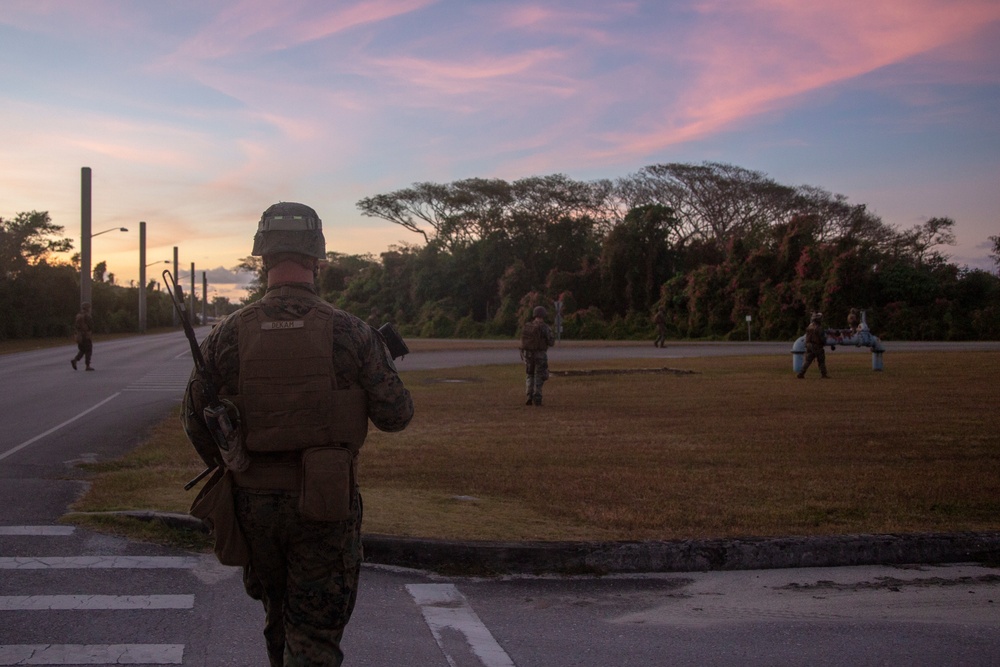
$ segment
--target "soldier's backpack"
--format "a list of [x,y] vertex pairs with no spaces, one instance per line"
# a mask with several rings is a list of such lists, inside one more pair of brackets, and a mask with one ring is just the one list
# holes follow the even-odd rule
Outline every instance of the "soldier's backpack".
[[548,349],[548,344],[545,332],[545,324],[533,320],[525,323],[521,333],[520,348],[527,351],[544,351]]

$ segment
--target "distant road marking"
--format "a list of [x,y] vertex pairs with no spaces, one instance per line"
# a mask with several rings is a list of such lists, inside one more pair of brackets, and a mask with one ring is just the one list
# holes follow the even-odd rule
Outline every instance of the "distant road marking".
[[11,536],[67,536],[73,534],[75,527],[71,526],[45,525],[47,526],[0,526],[0,535]]
[[165,370],[150,372],[127,387],[124,391],[168,391],[181,393],[186,388],[190,373],[190,369],[181,369],[177,370]]
[[75,557],[0,557],[0,570],[57,569],[191,569],[197,566],[197,557],[114,556],[77,556]]
[[48,644],[34,645],[0,645],[0,665],[99,665],[140,664],[145,665],[182,664],[184,644],[112,644],[108,645]]
[[485,667],[516,667],[512,661],[479,618],[462,593],[453,584],[410,584],[405,587],[420,607],[424,618],[436,641],[450,665],[454,667],[459,664],[449,652],[443,631],[449,630],[457,631],[464,636],[469,647]]
[[192,609],[194,604],[194,594],[183,595],[136,595],[126,596],[104,595],[45,595],[23,596],[0,596],[0,611],[45,610],[133,610]]
[[37,441],[72,423],[107,403],[120,395],[120,391],[116,393],[66,421],[32,438],[1,454],[0,455],[0,460],[8,457]]

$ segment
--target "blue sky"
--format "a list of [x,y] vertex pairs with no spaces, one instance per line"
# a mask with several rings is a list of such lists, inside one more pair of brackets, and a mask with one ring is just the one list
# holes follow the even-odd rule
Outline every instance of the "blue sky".
[[[391,223],[359,216],[356,201],[423,181],[445,182],[472,177],[518,178],[557,173],[584,180],[621,177],[655,163],[720,161],[763,172],[787,185],[815,185],[867,206],[886,222],[904,230],[938,215],[956,219],[958,244],[946,250],[958,264],[991,269],[986,237],[1000,233],[1000,3],[996,0],[830,0],[820,3],[785,0],[554,0],[549,2],[425,0],[246,0],[143,2],[100,0],[3,0],[0,11],[0,216],[45,209],[79,246],[81,166],[93,169],[93,231],[125,226],[132,231],[94,238],[93,255],[125,283],[138,277],[138,220],[147,221],[147,262],[169,258],[177,245],[181,266],[205,270],[234,267],[249,251],[257,220],[265,207],[279,200],[307,202],[322,216],[330,251],[377,254],[391,245],[421,238]],[[222,293],[232,289],[221,270],[209,278]]]

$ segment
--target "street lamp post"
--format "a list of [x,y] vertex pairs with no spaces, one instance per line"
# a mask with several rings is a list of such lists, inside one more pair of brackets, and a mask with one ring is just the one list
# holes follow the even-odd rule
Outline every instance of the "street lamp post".
[[91,238],[114,231],[128,232],[126,227],[114,227],[92,234],[91,197],[91,170],[87,167],[82,168],[81,191],[81,303],[90,302],[92,294],[91,254]]
[[[173,271],[172,275],[175,282],[179,281],[178,266],[178,246],[173,246]],[[172,326],[177,327],[179,323],[179,319],[176,308],[171,308],[172,316]],[[174,289],[173,284],[169,288]]]
[[207,273],[203,271],[202,274],[202,321],[203,326],[207,321]]
[[146,248],[146,222],[140,221],[139,258],[139,269],[138,302],[139,306],[138,317],[139,333],[145,333],[147,320],[147,308],[145,288]]
[[[162,260],[149,263],[145,263],[145,246],[144,235],[141,244],[140,258],[139,301],[139,329],[140,333],[145,333],[147,326],[147,298],[146,293],[147,285],[145,269],[151,266],[159,264],[169,264],[171,260]],[[145,223],[140,223],[141,227],[141,235],[144,234],[144,227]]]

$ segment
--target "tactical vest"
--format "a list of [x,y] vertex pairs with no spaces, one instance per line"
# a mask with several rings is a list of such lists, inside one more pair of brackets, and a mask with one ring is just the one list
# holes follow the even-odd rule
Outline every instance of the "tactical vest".
[[368,426],[367,394],[361,387],[338,388],[333,360],[333,307],[317,298],[313,309],[298,320],[269,320],[260,307],[248,307],[242,311],[239,326],[239,405],[241,412],[241,424],[247,448],[252,452],[281,452],[336,445],[357,453],[366,438]]
[[545,331],[545,325],[533,320],[525,323],[521,334],[520,349],[530,351],[544,351],[548,349],[548,343]]

